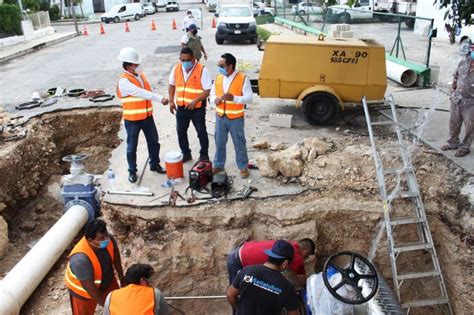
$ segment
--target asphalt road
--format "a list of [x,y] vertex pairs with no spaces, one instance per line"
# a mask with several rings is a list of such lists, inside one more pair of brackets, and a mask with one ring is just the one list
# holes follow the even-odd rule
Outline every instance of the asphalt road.
[[[130,33],[125,33],[125,22],[104,24],[106,35],[100,35],[100,24],[91,24],[86,26],[90,36],[81,36],[13,60],[0,66],[1,75],[0,80],[0,104],[10,111],[19,103],[29,101],[33,92],[38,91],[45,91],[52,87],[61,86],[69,89],[76,88],[94,89],[99,88],[105,89],[109,93],[114,93],[117,80],[122,70],[121,65],[117,58],[120,49],[127,46],[135,47],[139,52],[143,60],[144,71],[152,82],[154,89],[163,94],[167,94],[167,77],[172,67],[178,60],[179,44],[181,37],[184,33],[180,30],[182,21],[188,8],[202,8],[203,16],[203,28],[200,32],[205,46],[208,51],[209,60],[205,63],[213,74],[217,74],[216,63],[222,53],[229,52],[244,60],[259,63],[262,53],[257,50],[256,46],[245,43],[235,43],[217,46],[214,39],[215,29],[211,28],[213,14],[208,12],[203,4],[199,2],[182,2],[181,11],[166,13],[163,8],[156,14],[147,16],[141,20],[129,22]],[[75,30],[73,25],[56,27],[57,32],[66,32]],[[155,20],[157,31],[151,32],[151,20]],[[172,30],[172,19],[176,20],[178,30]]]

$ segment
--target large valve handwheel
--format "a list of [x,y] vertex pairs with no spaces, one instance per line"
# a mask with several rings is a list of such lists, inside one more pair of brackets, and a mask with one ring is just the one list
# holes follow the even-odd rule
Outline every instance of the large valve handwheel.
[[[378,278],[377,273],[373,265],[364,257],[358,253],[347,251],[342,251],[329,257],[325,263],[323,270],[323,278],[325,285],[331,294],[337,299],[348,304],[361,304],[370,300],[377,293],[378,285]],[[332,268],[341,275],[341,281],[335,284],[331,284],[328,278],[328,272],[330,268]],[[341,295],[337,291],[345,285],[348,286],[354,291],[353,298],[349,298]],[[336,263],[342,261],[346,263],[343,267]],[[363,287],[365,281],[366,285]]]

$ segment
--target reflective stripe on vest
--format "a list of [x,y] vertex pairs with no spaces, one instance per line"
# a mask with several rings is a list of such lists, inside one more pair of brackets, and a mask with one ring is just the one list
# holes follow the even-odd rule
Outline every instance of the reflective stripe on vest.
[[[175,80],[176,94],[175,96],[176,100],[176,104],[179,106],[185,106],[195,99],[199,97],[204,91],[201,81],[202,74],[204,66],[200,63],[196,63],[191,73],[185,82],[182,66],[179,62],[175,67],[175,71],[174,76]],[[194,108],[199,108],[202,106],[202,102],[198,102]]]
[[[117,85],[117,95],[120,100],[122,104],[123,112],[123,120],[134,121],[143,120],[152,115],[153,111],[153,106],[151,101],[147,100],[131,95],[123,96]],[[143,73],[140,76],[143,82],[143,87],[139,80],[133,75],[125,71],[121,76],[121,78],[125,78],[138,87],[146,90],[151,92],[151,86],[148,81],[146,77]]]
[[[91,263],[93,269],[94,275],[94,284],[99,288],[102,282],[102,269],[99,261],[94,251],[89,244],[84,236],[75,246],[71,252],[68,257],[70,257],[75,254],[80,253],[85,254],[89,259]],[[77,278],[73,273],[68,262],[66,267],[65,280],[66,285],[70,290],[79,295],[88,299],[93,299],[82,286],[81,282]],[[106,249],[111,257],[112,265],[114,261],[114,248],[113,241],[110,241]]]
[[154,315],[155,304],[160,302],[154,300],[155,296],[153,287],[131,284],[123,288],[112,291],[110,296],[109,309],[109,315],[127,315],[131,314],[136,315]]
[[[229,119],[235,119],[244,117],[244,104],[236,103],[232,101],[225,101],[217,106],[216,109],[217,114],[221,117],[225,115]],[[245,74],[239,71],[235,76],[231,83],[227,92],[235,96],[243,96],[243,91],[242,93],[245,78]],[[217,97],[221,97],[224,93],[223,83],[224,75],[218,75],[216,79],[215,86],[215,93]]]

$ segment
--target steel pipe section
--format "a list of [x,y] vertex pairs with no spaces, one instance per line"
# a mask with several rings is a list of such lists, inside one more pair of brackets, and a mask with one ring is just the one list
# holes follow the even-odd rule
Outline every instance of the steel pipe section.
[[388,60],[386,60],[387,76],[390,79],[406,87],[409,87],[415,84],[417,80],[417,73],[412,70],[408,68]]
[[76,205],[71,207],[15,266],[0,282],[0,314],[5,315],[18,315],[22,306],[27,300],[46,275],[88,220],[89,215],[87,209],[82,206]]

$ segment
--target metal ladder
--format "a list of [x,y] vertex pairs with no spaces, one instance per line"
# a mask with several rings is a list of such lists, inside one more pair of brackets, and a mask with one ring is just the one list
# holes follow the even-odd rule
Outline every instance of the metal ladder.
[[[398,121],[394,100],[391,94],[388,99],[388,104],[390,105],[391,115],[381,112],[388,119],[380,121],[371,121],[368,105],[365,96],[362,100],[375,164],[378,185],[383,202],[383,208],[394,286],[399,302],[408,314],[412,308],[433,306],[437,306],[446,314],[453,314],[447,291],[429,227],[423,203],[409,152],[402,136],[402,129]],[[395,147],[399,150],[402,163],[402,167],[384,168],[375,139],[372,127],[381,125],[395,127],[398,143]],[[403,289],[402,285],[404,281],[423,281],[430,277],[439,283],[440,295],[435,297],[424,297],[418,300],[402,301]],[[428,252],[432,261],[432,270],[427,271],[403,272],[397,265],[397,260],[401,253],[409,255],[416,251]],[[407,226],[416,228],[418,241],[409,243],[398,243],[394,238],[394,231],[398,226]],[[391,204],[398,199],[405,199],[412,207],[409,217],[396,216],[397,207]],[[397,187],[392,191],[387,192],[386,176],[397,176]],[[400,191],[399,186],[402,175],[406,183],[406,191]]]

